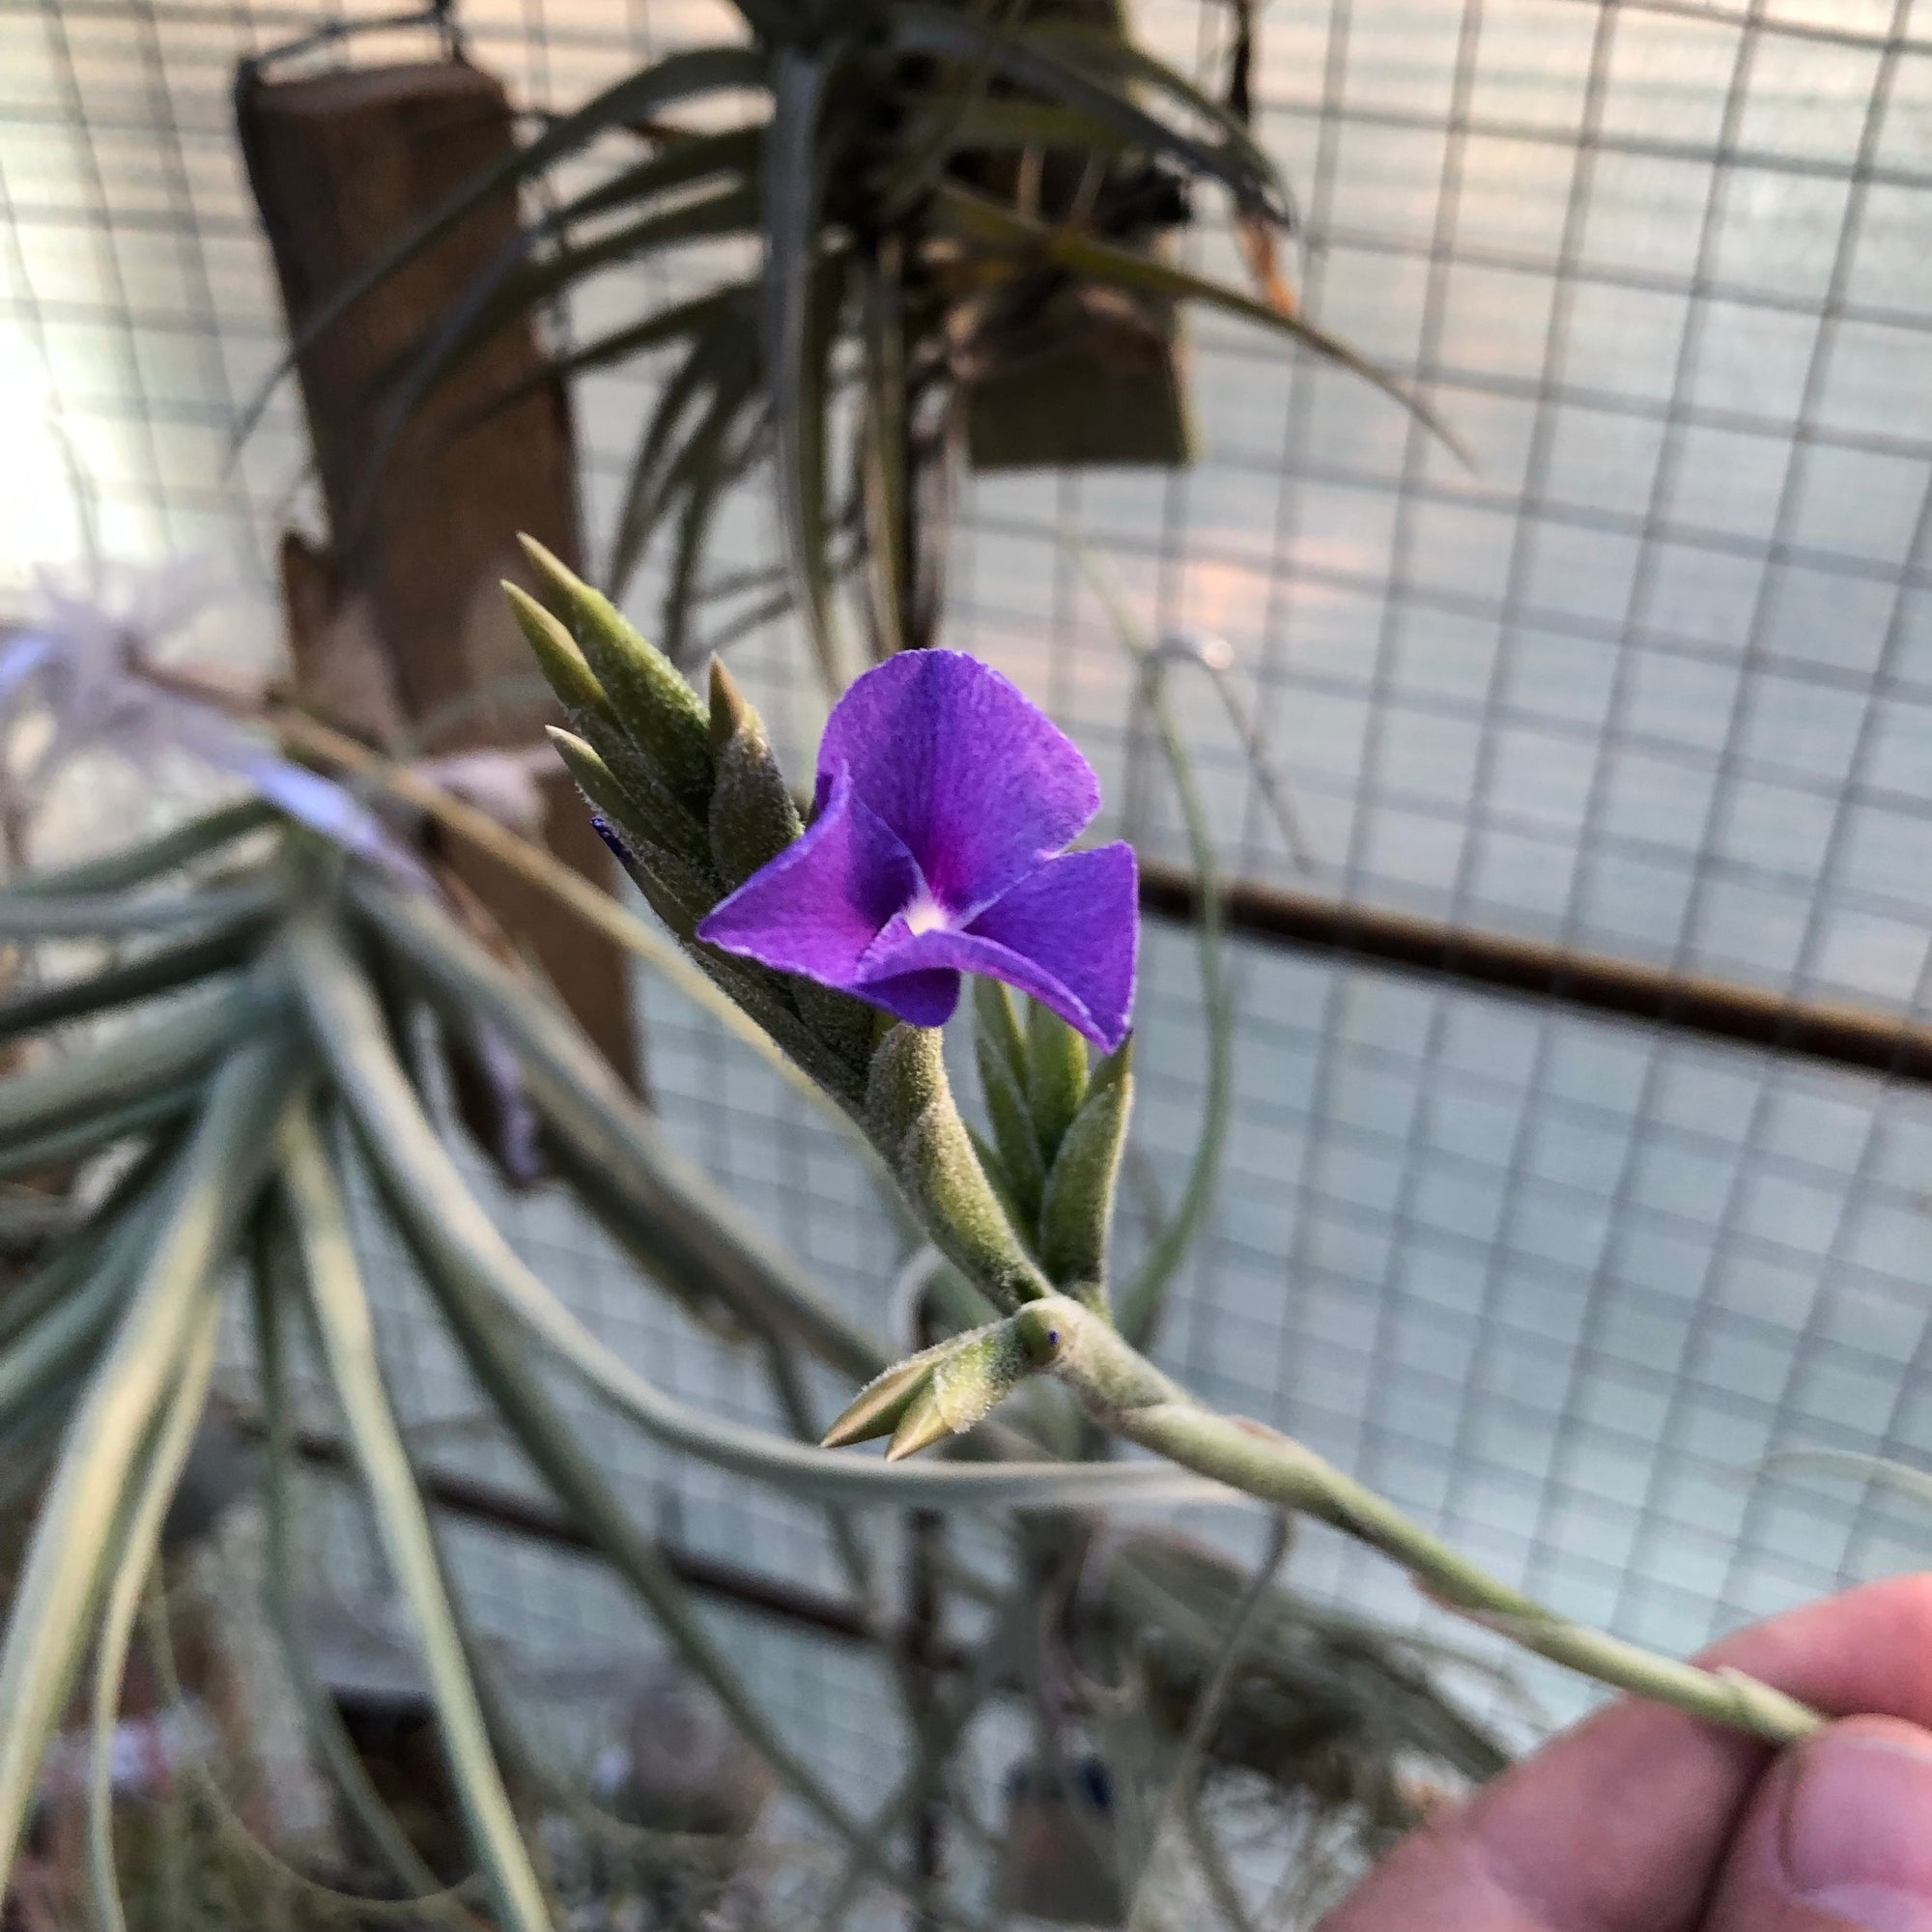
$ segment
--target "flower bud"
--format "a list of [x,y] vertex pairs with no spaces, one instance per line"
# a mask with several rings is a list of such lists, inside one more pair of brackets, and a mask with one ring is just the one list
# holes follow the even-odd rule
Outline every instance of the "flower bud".
[[648,836],[655,823],[639,815],[634,798],[592,745],[570,732],[552,726],[548,733],[579,787],[618,842],[613,848],[651,906],[681,940],[690,942],[696,923],[709,912],[721,895],[718,883],[707,865]]
[[997,1166],[997,1174],[1012,1203],[1020,1231],[1030,1238],[1037,1231],[1046,1171],[1027,1096],[1000,1041],[982,1028],[976,1030],[976,1056]]
[[585,583],[533,538],[519,539],[544,591],[557,609],[618,723],[644,754],[663,785],[687,808],[702,815],[708,806],[713,767],[707,713],[696,695],[669,660],[648,643],[606,598]]
[[714,658],[710,670],[710,736],[715,763],[715,780],[709,806],[709,838],[712,856],[727,891],[734,889],[799,838],[804,826],[755,710],[746,701],[723,665]]
[[1030,1009],[1027,1032],[1028,1099],[1042,1156],[1050,1164],[1085,1098],[1088,1085],[1087,1046],[1078,1034],[1053,1011],[1036,1002]]
[[1092,1305],[1104,1306],[1107,1248],[1119,1170],[1132,1101],[1131,1037],[1096,1069],[1088,1097],[1065,1133],[1046,1180],[1040,1212],[1038,1253],[1049,1278]]

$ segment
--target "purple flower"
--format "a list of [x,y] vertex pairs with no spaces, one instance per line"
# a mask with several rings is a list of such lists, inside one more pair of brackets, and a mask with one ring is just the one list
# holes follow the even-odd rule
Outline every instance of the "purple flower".
[[963,971],[987,975],[1030,994],[1107,1052],[1124,1038],[1133,996],[1137,933],[1135,854],[1125,842],[1069,854],[1065,848],[1098,810],[1098,781],[1078,749],[1005,677],[969,655],[930,649],[898,654],[855,681],[832,712],[818,753],[814,817],[807,832],[724,899],[696,928],[699,937],[723,949],[858,996],[917,1026],[939,1026],[954,1011]]

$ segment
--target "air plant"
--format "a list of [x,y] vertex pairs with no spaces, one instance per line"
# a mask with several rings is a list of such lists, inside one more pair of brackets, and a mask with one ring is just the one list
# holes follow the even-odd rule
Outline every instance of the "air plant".
[[[671,357],[630,466],[611,542],[608,585],[618,598],[660,538],[667,542],[661,640],[672,662],[690,662],[701,601],[747,597],[733,629],[797,610],[832,693],[852,670],[835,588],[858,582],[874,656],[936,640],[950,513],[961,464],[1183,460],[1189,447],[1172,371],[1176,311],[1197,304],[1241,319],[1349,368],[1440,427],[1402,385],[1299,315],[1276,259],[1293,216],[1287,184],[1249,129],[1252,17],[1243,8],[1226,97],[1219,100],[1137,44],[1120,10],[1055,3],[977,10],[921,0],[737,0],[749,40],[685,49],[616,81],[465,187],[322,306],[291,356],[396,268],[436,243],[480,203],[548,179],[609,138],[634,151],[594,184],[555,195],[392,369],[371,469],[440,379],[499,328],[611,270],[666,265],[701,243],[755,243],[757,259],[558,354],[554,372],[567,378],[665,352]],[[775,475],[784,561],[769,573],[710,570],[712,520],[729,488],[759,467]],[[1178,267],[1168,244],[1207,186],[1226,193],[1255,283],[1251,289]],[[1177,426],[1131,433],[1136,417],[1166,409]]]
[[[477,1663],[388,1391],[348,1201],[363,1174],[504,1432],[781,1779],[845,1847],[849,1884],[920,1891],[895,1846],[927,1763],[1012,1676],[1039,1621],[1028,1565],[922,1732],[909,1785],[862,1820],[779,1734],[535,1370],[547,1358],[656,1442],[827,1509],[864,1602],[870,1555],[848,1512],[870,1505],[1052,1512],[1056,1526],[1125,1501],[1239,1501],[1317,1516],[1395,1557],[1441,1603],[1594,1677],[1780,1740],[1804,1734],[1815,1717],[1764,1686],[1660,1658],[1576,1625],[1492,1578],[1297,1442],[1203,1405],[1151,1364],[1113,1320],[1111,1217],[1131,1097],[1132,924],[1104,894],[1085,933],[1015,919],[989,933],[990,911],[1104,855],[1061,854],[1094,800],[1085,761],[996,674],[966,660],[895,661],[857,682],[834,717],[818,818],[805,829],[754,712],[721,672],[706,702],[591,589],[534,551],[545,598],[517,608],[574,725],[557,742],[708,1003],[759,1040],[894,1179],[925,1242],[938,1340],[898,1363],[670,1145],[558,1007],[415,878],[262,800],[228,807],[155,844],[0,893],[0,933],[14,939],[150,935],[130,957],[0,1005],[0,1040],[118,1018],[0,1084],[0,1179],[60,1159],[114,1163],[115,1184],[0,1309],[0,1431],[48,1452],[44,1485],[0,1640],[0,1885],[33,1805],[41,1759],[91,1649],[95,1710],[110,1712],[161,1520],[212,1383],[220,1310],[238,1260],[251,1287],[251,1381],[263,1407],[271,1527],[290,1477],[293,1336],[312,1338],[412,1625],[489,1908],[507,1932],[554,1922],[501,1749],[507,1720]],[[891,1438],[887,1462],[724,1422],[678,1402],[597,1338],[515,1251],[468,1186],[410,1066],[410,1014],[422,1008],[462,1035],[488,1028],[517,1070],[556,1170],[659,1287],[762,1341],[786,1413],[807,1428],[794,1372],[808,1358],[865,1387],[829,1439]],[[1111,1625],[1146,1645],[1166,1706],[1193,1699],[1179,1761],[1221,1756],[1307,1781],[1292,1732],[1270,1761],[1262,1713],[1326,1690],[1331,1734],[1423,1757],[1450,1777],[1482,1776],[1501,1756],[1434,1688],[1399,1638],[1367,1669],[1338,1624],[1309,1618],[1264,1574],[1229,1612],[1224,1565],[1146,1545],[1094,1585]],[[987,1125],[970,1129],[952,1095],[936,1025],[970,972]],[[89,1791],[93,1908],[117,1925],[110,1782],[99,1725]],[[1137,1441],[1152,1459],[1059,1461],[1051,1444]],[[846,955],[865,921],[896,969],[874,980]],[[782,946],[818,920],[838,928],[838,950]],[[1244,1724],[1212,1720],[1239,1681]],[[379,1798],[351,1794],[385,1843]],[[1378,1701],[1379,1726],[1347,1717],[1363,1695]],[[906,1460],[957,1439],[964,1458]],[[901,768],[881,769],[888,720]],[[1022,1016],[1001,980],[1036,995]]]

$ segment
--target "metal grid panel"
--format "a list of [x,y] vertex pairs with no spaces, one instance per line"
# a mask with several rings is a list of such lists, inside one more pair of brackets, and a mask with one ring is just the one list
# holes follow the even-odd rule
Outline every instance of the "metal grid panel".
[[[1278,0],[1265,18],[1264,128],[1306,202],[1309,311],[1424,386],[1477,454],[1470,471],[1357,384],[1207,322],[1194,338],[1207,460],[1187,476],[993,479],[971,492],[951,636],[1008,668],[1081,734],[1116,798],[1148,798],[1147,847],[1182,849],[1129,718],[1122,657],[1082,591],[1063,527],[1110,554],[1153,623],[1224,633],[1308,819],[1323,885],[1365,900],[1923,1012],[1932,724],[1932,276],[1920,240],[1932,200],[1932,22],[1922,5],[1739,6],[1579,0]],[[1223,1205],[1173,1314],[1168,1359],[1208,1395],[1289,1425],[1571,1609],[1667,1645],[1915,1556],[1925,1534],[1904,1505],[1758,1474],[1766,1450],[1804,1443],[1929,1452],[1925,1094],[1242,946],[1239,1112]],[[285,399],[231,468],[227,427],[282,345],[270,281],[233,150],[226,95],[232,61],[314,23],[310,9],[175,0],[0,0],[0,405],[20,421],[2,572],[80,545],[69,470],[90,473],[97,542],[117,555],[213,545],[248,573],[269,637],[263,542],[303,498],[300,423]],[[673,1126],[861,1306],[879,1306],[887,1240],[838,1153],[715,1039],[653,998],[654,1077]],[[573,100],[630,57],[704,30],[703,0],[523,0],[463,9],[476,52],[532,102]],[[562,1261],[590,1316],[687,1393],[764,1413],[744,1365],[644,1302],[574,1223],[518,1210],[533,1260]],[[1159,931],[1149,942],[1142,1140],[1164,1176],[1180,1171],[1200,1098],[1199,1011],[1185,944]],[[1226,850],[1261,877],[1287,864],[1216,696],[1177,682]],[[824,1564],[812,1523],[684,1471],[685,1531],[810,1576]],[[599,379],[582,412],[592,532],[603,529],[650,370]],[[790,750],[809,748],[819,706],[782,632],[737,647]],[[1156,0],[1138,12],[1154,42],[1213,71],[1219,16],[1185,0]],[[1400,1578],[1316,1537],[1305,1576],[1411,1615]],[[747,561],[770,552],[769,518],[753,499],[731,511]],[[425,1353],[415,1397],[428,1413],[463,1395]],[[645,1482],[669,1475],[612,1433],[610,1451]],[[1211,224],[1191,238],[1203,263],[1233,262]]]

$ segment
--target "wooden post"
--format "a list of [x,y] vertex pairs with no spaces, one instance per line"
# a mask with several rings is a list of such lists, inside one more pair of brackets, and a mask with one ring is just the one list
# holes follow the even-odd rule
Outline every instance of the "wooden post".
[[[574,566],[580,559],[573,439],[562,385],[546,384],[457,437],[450,432],[480,407],[543,367],[528,317],[496,333],[416,410],[379,475],[368,462],[384,412],[380,384],[516,233],[516,199],[496,196],[419,257],[380,283],[302,352],[298,369],[335,550],[320,554],[294,539],[283,550],[298,683],[343,723],[390,749],[412,724],[432,724],[435,751],[530,745],[558,714],[547,698],[491,696],[504,685],[529,686],[535,668],[504,607],[497,581],[526,574],[514,537],[526,530]],[[500,83],[466,62],[453,60],[270,81],[245,74],[236,96],[240,137],[295,335],[337,289],[435,210],[465,181],[511,152],[516,132]],[[639,1077],[626,963],[615,948],[566,920],[535,890],[471,849],[449,849],[446,861],[519,945],[532,954],[579,1020],[625,1079]],[[580,871],[608,883],[611,864],[562,771],[546,783],[550,848]]]

